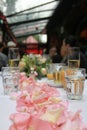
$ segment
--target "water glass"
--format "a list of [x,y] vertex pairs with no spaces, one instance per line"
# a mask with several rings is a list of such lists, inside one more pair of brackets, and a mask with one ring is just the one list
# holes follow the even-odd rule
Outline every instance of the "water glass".
[[53,74],[54,82],[57,83],[62,83],[61,80],[61,76],[62,72],[61,74],[62,70],[61,72],[63,66],[65,66],[65,64],[63,63],[57,63],[52,66],[54,66],[53,69]]
[[4,90],[4,94],[7,95],[11,94],[13,92],[17,92],[18,90],[19,82],[19,78],[20,74],[19,69],[18,67],[2,67],[2,72],[1,70],[2,76],[3,86]]
[[84,84],[85,80],[86,70],[83,68],[80,68],[76,69],[72,69],[72,71],[69,71],[71,72],[67,75],[66,75],[65,79],[66,77],[66,88],[67,98],[70,99],[74,100],[78,100],[82,99],[84,88]]
[[47,73],[47,77],[49,80],[53,80],[53,64],[47,64],[46,67]]

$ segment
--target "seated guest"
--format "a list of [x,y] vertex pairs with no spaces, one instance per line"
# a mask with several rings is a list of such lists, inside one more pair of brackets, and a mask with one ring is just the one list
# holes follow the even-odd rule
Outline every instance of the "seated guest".
[[[62,61],[60,62],[66,63],[68,66],[68,51],[69,53],[68,49],[69,50],[73,47],[79,47],[76,39],[74,36],[70,35],[69,37],[64,38],[63,43],[61,47],[61,49],[60,53],[62,57]],[[86,72],[87,70],[87,60],[85,55],[80,51],[80,68],[86,68]],[[73,57],[76,57],[76,55],[73,55]]]
[[55,47],[51,47],[49,51],[49,55],[52,60],[52,63],[59,63],[61,61],[61,57],[57,52],[57,48]]
[[2,53],[4,53],[8,58],[8,52],[9,48],[5,46],[3,49]]
[[8,57],[3,53],[2,52],[4,47],[2,43],[0,43],[0,70],[1,72],[1,68],[7,66],[8,64]]

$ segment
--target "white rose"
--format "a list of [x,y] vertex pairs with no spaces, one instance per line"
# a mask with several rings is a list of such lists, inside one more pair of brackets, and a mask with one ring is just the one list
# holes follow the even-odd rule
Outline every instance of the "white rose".
[[46,75],[47,71],[46,72],[46,68],[41,68],[41,70],[42,74]]

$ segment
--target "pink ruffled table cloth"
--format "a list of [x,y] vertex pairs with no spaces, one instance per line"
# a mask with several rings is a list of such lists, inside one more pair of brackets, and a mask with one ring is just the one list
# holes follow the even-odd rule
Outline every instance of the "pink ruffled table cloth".
[[[75,112],[75,115],[73,116],[72,113],[71,113],[70,114],[68,113],[68,116],[72,117],[74,121],[74,118],[78,118],[79,115],[79,111],[81,111],[80,115],[81,115],[83,123],[86,125],[87,124],[87,81],[85,82],[85,87],[84,87],[84,94],[83,94],[83,99],[78,101],[75,100],[69,100],[69,106],[67,101],[66,93],[65,93],[65,90],[62,89],[62,88],[57,88],[58,92],[56,93],[54,88],[51,88],[52,89],[52,93],[50,93],[50,91],[49,91],[49,87],[47,87],[47,89],[45,87],[40,88],[42,89],[42,91],[46,91],[48,93],[48,95],[45,95],[43,93],[38,93],[36,94],[36,93],[34,94],[34,91],[31,90],[31,93],[33,93],[32,95],[33,95],[32,98],[33,99],[34,103],[31,101],[31,103],[30,104],[27,104],[27,101],[31,99],[30,97],[31,95],[30,96],[27,96],[27,98],[26,98],[26,103],[24,98],[23,95],[20,95],[20,97],[17,99],[17,102],[14,100],[11,99],[10,96],[6,96],[1,93],[3,92],[3,85],[2,85],[2,80],[0,76],[0,89],[1,91],[0,91],[0,119],[2,120],[0,121],[0,130],[16,130],[16,129],[14,129],[14,125],[11,120],[13,120],[13,122],[15,121],[17,121],[17,124],[18,124],[18,121],[20,125],[20,122],[22,122],[22,125],[21,125],[22,127],[19,128],[19,126],[17,126],[18,127],[17,130],[28,130],[27,128],[28,126],[24,126],[24,124],[29,124],[30,122],[31,128],[29,128],[29,130],[37,130],[37,127],[39,125],[39,127],[38,130],[42,130],[45,129],[45,130],[70,130],[70,129],[67,129],[68,128],[70,127],[68,125],[70,125],[71,122],[67,120],[67,122],[66,123],[67,125],[66,125],[66,129],[62,129],[62,126],[61,129],[60,128],[59,129],[56,127],[56,125],[53,124],[55,123],[56,120],[56,118],[54,119],[54,116],[51,115],[55,115],[55,118],[57,114],[57,118],[58,118],[58,114],[60,114],[58,113],[58,114],[56,113],[56,115],[55,115],[55,111],[58,112],[58,108],[60,108],[61,107],[65,109],[67,109],[67,105],[68,105],[68,110],[72,112]],[[56,122],[57,126],[59,122],[61,122],[62,121],[63,122],[65,120],[63,119],[65,117],[65,115],[67,116],[67,111],[62,114],[65,114],[65,115],[62,115],[62,118],[59,120],[59,122]],[[54,95],[56,96],[56,95],[61,95],[61,99],[56,99],[56,98],[49,98]],[[53,103],[55,99],[55,103],[56,103],[56,101],[58,101],[59,100],[59,102],[60,102],[60,100],[62,99],[63,100],[63,103],[62,102],[60,104],[55,104],[53,105]],[[50,106],[50,109],[49,106],[47,106],[48,102],[43,102],[46,101],[47,99],[49,99],[50,104],[52,103],[52,105]],[[40,98],[40,101],[38,100],[38,96],[37,95],[39,95],[39,94],[41,95],[41,94],[43,94],[42,96],[44,96],[44,98],[41,97],[39,97]],[[23,111],[24,112],[24,110],[29,112],[28,113],[22,113],[20,114],[20,111]],[[46,108],[45,107],[42,107],[43,104],[42,104],[42,102],[45,103]],[[31,109],[30,108],[28,109],[28,107],[26,107],[24,108],[24,106],[28,106],[29,105],[29,107],[31,107]],[[78,130],[87,130],[87,129],[78,129]],[[33,106],[34,106],[35,110],[34,111],[32,105],[33,104]],[[33,111],[32,117],[30,114]],[[25,91],[24,94],[28,94]],[[48,120],[47,117],[51,117]],[[32,127],[32,123],[34,123],[33,127]],[[22,85],[25,85],[26,83],[24,83]],[[18,101],[20,105],[17,104]],[[40,109],[40,107],[43,108],[43,110],[42,109]],[[60,113],[62,112],[59,109]],[[80,122],[77,120],[77,123]],[[75,123],[73,123],[75,127],[75,124],[76,122]],[[38,86],[38,84],[34,84]],[[36,104],[38,104],[38,108]],[[24,119],[20,121],[20,119]],[[43,81],[40,81],[40,82],[43,82]],[[55,111],[53,111],[53,108]],[[28,123],[28,121],[31,121]],[[43,129],[41,128],[43,126]],[[43,99],[45,100],[43,101]],[[65,104],[64,102],[66,102]],[[16,107],[16,105],[18,106]],[[22,106],[21,108],[20,106]],[[57,108],[56,110],[55,108]],[[50,110],[50,112],[48,110]],[[37,113],[39,113],[39,115]],[[44,115],[43,113],[45,113]],[[37,117],[39,117],[38,119]],[[43,120],[45,121],[43,122]],[[49,123],[50,121],[51,123]],[[83,127],[82,125],[81,127]],[[72,130],[74,130],[73,128]],[[37,100],[36,97],[37,97]],[[38,111],[41,110],[41,111]],[[65,128],[64,126],[63,127]],[[39,88],[38,89],[39,90]]]

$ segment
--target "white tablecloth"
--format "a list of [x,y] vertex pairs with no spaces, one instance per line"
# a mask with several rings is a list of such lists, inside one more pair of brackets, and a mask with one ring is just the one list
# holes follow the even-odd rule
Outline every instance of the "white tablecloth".
[[[2,80],[0,76],[0,130],[9,130],[9,125],[10,127],[11,122],[9,118],[9,117],[11,114],[12,113],[16,112],[16,105],[15,101],[10,99],[9,96],[6,96],[2,94],[3,90]],[[81,114],[83,119],[83,121],[86,125],[87,121],[87,80],[85,83],[83,98],[82,100],[77,100],[79,101],[75,100],[69,100],[69,110],[76,112],[78,110],[82,110]],[[59,92],[60,90],[61,95],[64,100],[67,100],[66,94],[64,89],[63,91],[63,88],[58,88]]]

